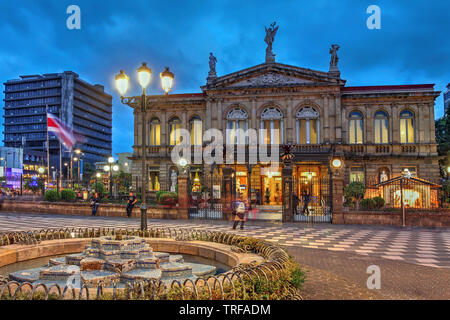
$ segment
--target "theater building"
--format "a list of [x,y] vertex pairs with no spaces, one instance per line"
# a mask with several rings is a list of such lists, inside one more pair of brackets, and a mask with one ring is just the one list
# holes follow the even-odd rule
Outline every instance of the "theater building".
[[[343,161],[342,173],[344,185],[354,181],[361,181],[367,184],[375,184],[401,175],[406,169],[414,176],[429,180],[439,180],[439,170],[434,122],[434,104],[439,92],[434,91],[434,84],[362,86],[346,86],[346,80],[342,79],[337,64],[336,46],[331,48],[330,71],[320,71],[278,63],[266,57],[267,62],[222,76],[216,76],[214,56],[210,57],[210,71],[205,85],[201,86],[201,93],[193,93],[147,96],[150,107],[144,116],[136,103],[134,111],[135,120],[132,171],[134,189],[140,180],[141,170],[140,158],[142,138],[140,129],[143,121],[147,122],[146,148],[149,188],[150,194],[159,190],[174,190],[178,168],[171,160],[170,151],[180,140],[179,129],[184,128],[190,131],[192,145],[205,146],[209,141],[202,141],[203,133],[210,128],[216,128],[222,131],[226,143],[236,144],[239,140],[238,129],[267,129],[258,136],[259,144],[292,144],[294,193],[301,194],[305,191],[312,196],[312,202],[317,212],[326,214],[331,206],[330,188],[332,176],[330,164],[334,157],[339,156]],[[228,175],[232,177],[231,191],[242,195],[258,205],[275,208],[282,204],[282,177],[281,168],[271,171],[266,163],[259,160],[257,164],[224,164],[213,167],[206,165],[190,165],[189,170],[191,192],[211,192],[215,198],[223,197],[227,186],[218,181]]]

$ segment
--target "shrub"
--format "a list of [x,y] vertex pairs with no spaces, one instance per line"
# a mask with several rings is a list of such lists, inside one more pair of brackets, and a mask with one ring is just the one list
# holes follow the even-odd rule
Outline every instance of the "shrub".
[[376,209],[380,209],[384,207],[385,203],[385,201],[382,197],[376,196],[378,197],[374,197],[373,199],[375,202],[375,207]]
[[97,182],[96,184],[94,183],[92,188],[93,192],[97,192],[101,198],[107,194],[107,192],[103,183],[101,182]]
[[156,194],[156,199],[157,203],[167,205],[172,205],[176,204],[177,200],[177,194],[172,192],[164,191],[158,191]]
[[375,209],[376,207],[376,201],[372,198],[366,198],[368,199],[364,199],[360,200],[359,205],[361,209],[366,210]]
[[65,201],[74,201],[76,198],[76,194],[73,190],[69,189],[66,189],[62,190],[60,195],[62,200]]
[[360,182],[351,182],[350,184],[346,186],[345,191],[345,195],[348,197],[352,197],[355,199],[356,205],[356,209],[358,209],[360,200],[362,199],[366,191],[366,187],[364,183]]
[[51,202],[58,201],[60,198],[60,194],[55,190],[48,190],[45,192],[44,199],[45,201],[49,201]]

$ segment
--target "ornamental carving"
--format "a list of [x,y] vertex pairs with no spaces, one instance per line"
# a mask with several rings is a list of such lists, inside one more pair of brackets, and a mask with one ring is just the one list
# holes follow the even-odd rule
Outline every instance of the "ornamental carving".
[[271,120],[272,119],[281,119],[283,118],[283,114],[282,113],[278,108],[274,107],[269,107],[271,108],[267,108],[262,112],[261,117],[261,119]]
[[319,116],[319,114],[314,108],[310,107],[303,107],[297,112],[296,117],[297,118],[307,118],[309,119],[314,118],[318,118]]
[[231,110],[229,112],[227,116],[228,121],[229,120],[233,120],[248,119],[248,115],[246,111],[243,109],[238,107]]
[[270,72],[265,74],[239,82],[230,86],[230,87],[251,86],[258,86],[279,85],[297,84],[312,83],[309,81],[297,78],[285,76],[277,73]]

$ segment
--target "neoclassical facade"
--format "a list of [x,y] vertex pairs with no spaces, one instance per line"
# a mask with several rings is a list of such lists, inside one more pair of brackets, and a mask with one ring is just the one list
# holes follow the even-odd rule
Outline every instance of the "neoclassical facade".
[[[377,182],[381,176],[390,178],[400,175],[406,168],[415,176],[429,180],[439,179],[439,171],[434,122],[434,104],[439,92],[435,92],[432,84],[414,85],[348,87],[335,66],[328,73],[269,61],[265,63],[222,76],[215,76],[215,62],[201,93],[174,94],[163,96],[147,96],[149,109],[144,114],[140,111],[138,98],[135,107],[134,140],[132,162],[133,186],[140,182],[142,145],[141,125],[144,120],[147,124],[146,148],[149,190],[173,190],[178,167],[171,162],[170,151],[180,140],[180,129],[185,128],[191,132],[191,145],[203,146],[209,141],[203,141],[203,133],[210,128],[216,128],[222,131],[227,143],[238,144],[248,144],[248,138],[241,138],[242,130],[257,129],[259,143],[279,145],[290,144],[294,153],[293,170],[295,192],[301,193],[305,190],[314,196],[323,192],[322,181],[330,177],[330,160],[338,154],[344,162],[344,184],[352,181]],[[236,183],[232,187],[237,192],[260,204],[281,205],[281,171],[267,171],[267,163],[261,162],[251,166],[245,164],[231,165],[223,164],[212,169],[206,165],[194,165],[190,166],[191,191],[198,192],[214,189],[212,179],[222,175],[225,168],[230,168]]]

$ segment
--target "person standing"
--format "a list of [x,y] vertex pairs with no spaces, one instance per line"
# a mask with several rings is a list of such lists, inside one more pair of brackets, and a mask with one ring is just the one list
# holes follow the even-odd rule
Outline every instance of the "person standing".
[[298,213],[298,208],[297,208],[300,201],[299,202],[299,197],[297,196],[295,192],[293,194],[293,206],[294,214],[297,215]]
[[302,214],[307,215],[309,215],[310,214],[308,205],[309,205],[310,198],[306,190],[304,190],[302,195],[302,199],[303,205]]
[[129,194],[129,196],[126,211],[127,211],[127,215],[128,219],[130,217],[133,210],[134,205],[136,204],[137,200],[136,195],[135,197],[131,191]]
[[91,197],[90,201],[92,209],[92,216],[95,216],[97,212],[99,206],[100,200],[99,194],[97,193],[96,193]]
[[243,230],[246,216],[247,206],[243,197],[240,197],[238,201],[236,201],[235,206],[235,213],[234,211],[235,216],[233,225],[233,229],[237,229],[236,228],[239,224],[240,221],[241,223],[240,229]]
[[266,188],[265,194],[265,198],[266,204],[270,204],[270,196],[271,194],[269,188]]

